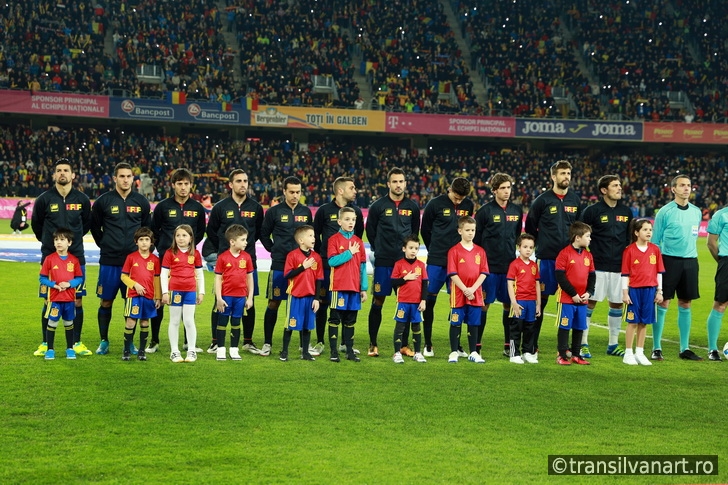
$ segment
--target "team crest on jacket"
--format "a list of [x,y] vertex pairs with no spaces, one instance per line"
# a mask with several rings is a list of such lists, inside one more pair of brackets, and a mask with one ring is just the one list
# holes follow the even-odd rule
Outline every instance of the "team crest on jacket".
[[119,206],[113,206],[110,208],[111,214],[119,214]]
[[444,210],[443,208],[443,216],[445,216],[447,217],[451,215],[451,210],[449,208],[445,208]]
[[288,222],[289,218],[287,214],[283,214],[282,216],[281,214],[281,222]]
[[50,212],[58,212],[59,210],[59,205],[55,203],[54,203],[50,205]]
[[152,271],[154,270],[154,263],[153,261],[149,261],[148,263],[147,261],[146,268],[147,270]]
[[188,260],[188,264],[194,264],[195,260],[194,256],[193,255],[189,255],[187,259]]
[[66,271],[70,272],[74,272],[74,263],[70,263],[69,261],[66,266]]
[[652,265],[656,265],[657,263],[656,257],[653,253],[651,256],[650,254],[650,264]]
[[420,267],[416,267],[418,268],[415,268],[415,274],[419,276],[422,274],[421,268]]
[[475,259],[475,264],[478,265],[481,263],[481,258],[479,254],[476,254]]
[[227,219],[231,219],[234,218],[234,211],[230,210],[226,211],[226,217]]
[[535,266],[534,265],[531,269],[532,275],[536,275],[537,270]]
[[318,263],[315,261],[314,261],[311,267],[312,270],[316,271],[318,268]]
[[247,261],[243,259],[239,261],[239,268],[242,269],[246,269],[247,265]]
[[501,222],[501,216],[499,214],[495,214],[494,216],[493,214],[493,222],[497,223]]
[[556,214],[558,210],[559,209],[555,206],[550,206],[549,209],[549,213],[552,214]]
[[588,257],[587,259],[585,256],[584,260],[584,264],[585,266],[589,266],[590,265],[590,261]]
[[168,211],[168,216],[172,218],[177,217],[177,211],[176,209],[172,209]]

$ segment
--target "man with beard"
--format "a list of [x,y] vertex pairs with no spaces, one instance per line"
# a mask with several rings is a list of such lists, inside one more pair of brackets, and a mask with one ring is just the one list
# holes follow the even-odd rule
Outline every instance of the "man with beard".
[[[57,228],[69,228],[73,233],[73,241],[68,251],[79,260],[84,276],[84,281],[76,290],[74,329],[74,350],[77,355],[91,355],[92,353],[81,341],[81,337],[84,315],[81,298],[86,294],[85,281],[85,258],[83,236],[89,231],[90,223],[91,203],[86,195],[73,187],[72,183],[75,177],[73,167],[68,159],[63,158],[56,161],[53,174],[54,186],[42,194],[36,199],[31,219],[31,227],[36,237],[41,243],[41,266],[47,256],[56,252],[53,235]],[[47,349],[46,334],[48,320],[46,316],[47,294],[48,288],[41,284],[39,295],[45,301],[42,314],[42,342],[33,355],[44,356]]]
[[581,357],[592,358],[588,343],[588,333],[592,314],[597,303],[607,298],[609,303],[608,323],[609,331],[609,340],[606,354],[614,356],[624,356],[624,349],[618,346],[618,338],[620,333],[623,309],[621,272],[623,251],[631,243],[630,224],[632,217],[631,211],[622,201],[622,187],[618,175],[605,175],[598,180],[598,189],[602,196],[602,200],[584,209],[580,219],[592,227],[592,239],[590,247],[596,270],[596,279],[595,292],[589,300],[587,310],[587,329],[582,333]]
[[[95,353],[101,355],[109,354],[108,330],[112,317],[112,306],[118,292],[121,291],[122,297],[126,297],[126,288],[121,279],[122,268],[127,256],[131,253],[137,251],[134,235],[135,231],[141,227],[151,227],[150,202],[142,195],[132,190],[134,177],[131,165],[122,161],[115,166],[113,178],[116,188],[101,195],[92,206],[91,215],[91,232],[96,243],[100,249],[100,265],[97,289],[97,296],[101,299],[98,314],[98,323],[101,342]],[[132,346],[132,353],[137,354],[136,349]]]
[[548,297],[555,294],[558,287],[555,272],[555,260],[560,251],[569,244],[569,227],[579,218],[581,211],[581,204],[580,197],[569,189],[572,166],[567,160],[560,160],[553,164],[550,169],[551,178],[553,183],[552,189],[544,192],[533,201],[527,216],[525,226],[526,232],[536,237],[536,256],[539,260],[542,292],[542,314],[536,318],[536,324],[534,328],[534,349],[538,353],[538,340],[543,320],[544,311],[548,302]]

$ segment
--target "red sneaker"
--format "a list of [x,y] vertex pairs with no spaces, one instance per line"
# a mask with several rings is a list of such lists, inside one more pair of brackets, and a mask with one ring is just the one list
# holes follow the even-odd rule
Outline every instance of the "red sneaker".
[[592,363],[587,360],[583,359],[581,356],[577,355],[573,356],[572,355],[571,361],[572,363],[580,365],[589,365]]
[[565,359],[560,355],[558,355],[556,361],[557,364],[562,365],[571,365],[571,361],[569,359]]

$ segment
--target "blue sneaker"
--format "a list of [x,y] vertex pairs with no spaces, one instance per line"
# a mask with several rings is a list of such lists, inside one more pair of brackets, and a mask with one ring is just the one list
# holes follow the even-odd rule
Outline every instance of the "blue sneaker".
[[55,358],[55,353],[54,349],[47,349],[44,355],[45,360],[54,360]]
[[76,358],[76,353],[74,349],[73,348],[69,348],[67,349],[66,350],[66,358],[70,360],[75,360]]
[[581,347],[580,354],[582,358],[584,358],[588,359],[592,357],[592,354],[590,353],[590,349],[588,344],[582,344]]
[[618,344],[613,344],[615,345],[609,345],[606,350],[606,354],[609,355],[613,356],[622,357],[625,355],[625,349],[619,346]]
[[99,346],[96,351],[96,354],[101,355],[105,355],[109,353],[109,342],[106,340],[102,340],[99,345]]
[[131,354],[134,355],[138,355],[138,350],[134,344],[135,343],[131,343],[130,350]]

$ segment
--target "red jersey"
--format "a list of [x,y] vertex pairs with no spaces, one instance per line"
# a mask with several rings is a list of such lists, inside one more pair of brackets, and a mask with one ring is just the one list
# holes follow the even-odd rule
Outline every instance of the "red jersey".
[[219,255],[217,261],[215,268],[215,275],[222,275],[221,296],[238,297],[248,297],[249,291],[247,284],[247,275],[254,271],[252,259],[248,253],[244,251],[240,252],[236,258],[229,249]]
[[308,256],[298,247],[287,254],[283,271],[284,275],[303,265],[304,260],[310,257],[315,260],[312,266],[290,279],[287,289],[287,293],[292,296],[299,297],[316,296],[316,281],[325,279],[324,278],[322,257],[314,251],[310,251]]
[[407,281],[397,289],[397,301],[403,303],[410,303],[419,304],[422,300],[422,281],[428,280],[426,265],[420,260],[416,258],[412,263],[404,258],[397,261],[394,266],[391,277],[393,279],[403,278],[408,274],[413,272],[421,277],[414,280]]
[[194,249],[194,253],[179,251],[176,254],[171,250],[166,251],[163,258],[162,267],[170,269],[169,291],[184,291],[188,292],[197,290],[195,274],[195,269],[202,268],[202,259],[198,250]]
[[526,263],[519,257],[510,263],[507,275],[507,280],[515,282],[515,294],[517,300],[533,301],[537,300],[536,284],[540,280],[540,276],[537,264],[529,259]]
[[330,258],[348,251],[349,244],[353,242],[358,242],[360,246],[359,252],[353,255],[351,259],[345,263],[337,267],[331,267],[329,291],[346,291],[361,292],[361,264],[366,262],[366,252],[364,244],[360,238],[354,235],[348,240],[340,231],[329,238],[327,254]]
[[[595,273],[595,268],[592,254],[587,249],[576,250],[571,243],[569,245],[560,251],[555,262],[555,271],[564,271],[567,279],[579,295],[585,294],[587,287],[587,281],[590,273]],[[559,295],[558,302],[562,303],[573,304],[574,302],[571,296],[559,288]]]
[[[56,251],[47,256],[42,265],[40,275],[46,277],[54,283],[69,282],[75,278],[84,276],[78,259],[70,253],[63,259]],[[76,300],[76,292],[74,288],[61,291],[50,287],[49,301],[54,302],[72,302]]]
[[[127,275],[135,282],[144,287],[146,294],[142,296],[149,299],[154,299],[155,288],[154,283],[155,277],[160,276],[160,262],[158,257],[150,253],[145,259],[137,250],[127,256],[121,272]],[[138,297],[140,296],[134,288],[127,288],[127,298]]]
[[[448,252],[448,258],[447,271],[449,278],[456,274],[466,287],[470,287],[474,285],[481,274],[489,275],[489,270],[485,250],[481,247],[475,244],[470,249],[466,249],[461,243],[456,243]],[[474,306],[483,306],[483,301],[482,291],[475,291],[475,298],[469,301],[462,292],[455,284],[451,284],[451,292],[450,299],[452,308],[459,308],[467,305]]]
[[623,253],[622,262],[622,276],[629,276],[629,287],[635,288],[650,287],[656,287],[658,283],[656,274],[665,272],[662,255],[658,246],[652,243],[648,243],[646,251],[641,251],[634,242],[628,246]]

